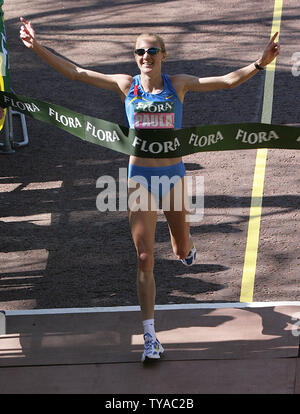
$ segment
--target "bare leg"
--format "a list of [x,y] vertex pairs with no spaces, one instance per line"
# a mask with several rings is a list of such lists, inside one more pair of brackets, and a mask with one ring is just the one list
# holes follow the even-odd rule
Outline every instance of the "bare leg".
[[[135,211],[137,204],[133,202],[130,206],[129,215],[129,221],[131,229],[132,238],[136,248],[138,264],[137,277],[137,291],[143,320],[152,319],[154,318],[154,311],[156,291],[155,281],[153,272],[154,266],[154,251],[155,233],[157,217],[157,210],[151,211],[150,206],[151,196],[148,191],[141,186],[140,191],[143,199],[143,203],[139,203],[141,210]],[[133,193],[132,189],[129,189],[129,196]],[[146,209],[147,205],[149,208],[148,212]],[[145,200],[148,202],[145,205]]]
[[[170,233],[173,250],[175,254],[179,259],[183,259],[187,256],[193,245],[193,242],[190,236],[190,224],[187,218],[189,212],[186,208],[187,204],[187,192],[185,184],[185,180],[183,176],[181,182],[176,183],[169,193],[170,197],[170,207],[168,210],[164,210],[164,213],[167,219]],[[179,194],[181,191],[181,205],[179,209],[177,204],[175,211],[174,207],[180,198]]]

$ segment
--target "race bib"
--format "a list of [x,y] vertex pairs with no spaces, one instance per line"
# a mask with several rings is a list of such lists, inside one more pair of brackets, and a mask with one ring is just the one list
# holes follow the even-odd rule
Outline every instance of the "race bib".
[[167,129],[174,128],[174,104],[170,102],[146,102],[140,101],[135,104],[134,117],[134,129]]

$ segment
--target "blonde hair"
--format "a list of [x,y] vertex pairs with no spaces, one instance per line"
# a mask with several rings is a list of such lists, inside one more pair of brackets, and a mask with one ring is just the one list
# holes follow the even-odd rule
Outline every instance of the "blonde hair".
[[154,38],[157,43],[159,43],[159,44],[161,51],[162,52],[166,52],[165,44],[163,39],[162,38],[162,37],[157,34],[153,33],[143,33],[139,35],[138,35],[137,39],[136,37],[135,47],[140,39],[145,37],[149,37]]

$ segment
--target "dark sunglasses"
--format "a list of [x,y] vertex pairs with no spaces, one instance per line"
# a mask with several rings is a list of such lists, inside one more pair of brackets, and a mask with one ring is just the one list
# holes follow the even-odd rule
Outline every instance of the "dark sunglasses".
[[157,47],[151,47],[147,49],[141,48],[135,50],[135,54],[137,54],[139,56],[143,56],[146,52],[151,55],[156,55],[161,49]]

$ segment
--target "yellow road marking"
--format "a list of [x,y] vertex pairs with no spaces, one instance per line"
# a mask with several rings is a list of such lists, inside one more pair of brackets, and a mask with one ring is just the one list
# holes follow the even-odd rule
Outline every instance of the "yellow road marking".
[[[259,149],[257,152],[254,174],[251,201],[246,248],[240,296],[240,302],[252,302],[253,298],[254,287],[259,240],[260,226],[264,185],[265,171],[268,151],[265,149]],[[273,99],[274,81],[276,62],[276,58],[272,63],[267,66],[265,79],[263,103],[261,122],[271,124]],[[270,38],[278,31],[277,42],[279,38],[282,12],[283,0],[274,0],[273,20]]]

